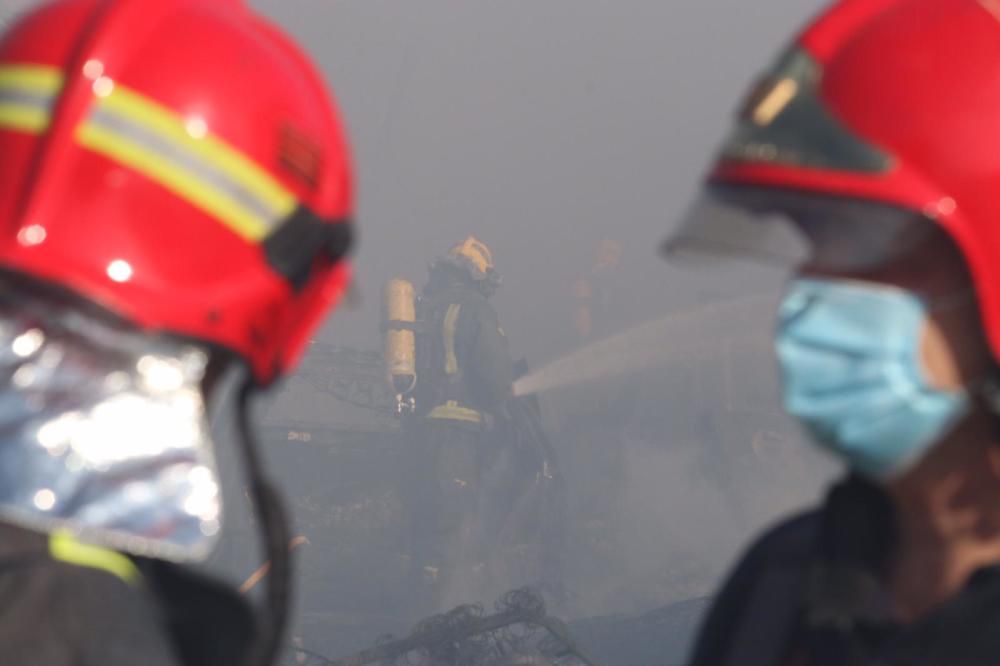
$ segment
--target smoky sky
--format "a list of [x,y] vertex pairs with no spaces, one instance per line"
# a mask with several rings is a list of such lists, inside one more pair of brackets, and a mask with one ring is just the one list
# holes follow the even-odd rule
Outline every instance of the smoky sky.
[[746,87],[784,47],[790,37],[823,4],[817,0],[770,0],[762,2],[683,0],[255,0],[255,5],[297,36],[318,62],[337,95],[354,144],[358,178],[360,247],[355,260],[361,305],[334,315],[319,336],[328,343],[376,347],[381,285],[394,274],[422,281],[428,262],[465,234],[476,233],[491,245],[506,282],[496,300],[514,351],[537,363],[566,351],[574,278],[588,270],[599,240],[612,237],[624,245],[623,262],[633,305],[628,317],[636,322],[728,292],[737,293],[757,283],[751,274],[730,270],[721,275],[668,266],[657,254],[657,245],[683,215]]

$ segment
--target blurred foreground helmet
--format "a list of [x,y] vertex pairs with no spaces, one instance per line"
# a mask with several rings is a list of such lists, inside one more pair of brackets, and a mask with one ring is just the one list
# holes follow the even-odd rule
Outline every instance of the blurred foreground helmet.
[[65,288],[142,329],[182,336],[235,352],[249,364],[259,383],[266,384],[293,365],[312,330],[343,292],[349,275],[345,255],[352,203],[350,166],[343,132],[320,76],[290,40],[236,0],[78,0],[47,4],[12,26],[0,42],[0,268]]
[[815,22],[753,91],[710,176],[703,201],[696,205],[682,232],[668,243],[668,251],[709,251],[739,254],[791,265],[807,261],[819,269],[857,271],[885,266],[941,228],[963,253],[976,286],[993,354],[1000,358],[1000,186],[1000,24],[1000,4],[991,0],[844,0]]
[[204,558],[220,528],[220,495],[204,401],[211,363],[236,358],[250,370],[239,396],[240,428],[252,495],[271,564],[268,595],[255,654],[266,664],[277,648],[287,606],[288,533],[281,506],[262,473],[247,416],[248,395],[292,368],[314,328],[346,289],[352,206],[351,170],[344,132],[319,74],[292,41],[237,0],[67,0],[44,5],[10,26],[0,39],[0,377],[0,422],[5,432],[0,454],[0,511],[4,519],[45,530],[67,527],[88,540],[140,555],[179,560]]

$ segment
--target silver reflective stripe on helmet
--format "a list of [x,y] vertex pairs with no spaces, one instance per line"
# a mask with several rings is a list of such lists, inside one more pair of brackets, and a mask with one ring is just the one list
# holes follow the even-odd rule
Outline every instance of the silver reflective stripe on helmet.
[[285,218],[285,211],[270,206],[266,201],[213,165],[187,150],[181,145],[164,138],[141,124],[107,109],[97,108],[88,122],[114,135],[119,139],[139,147],[146,153],[169,164],[173,167],[184,171],[196,178],[204,185],[213,189],[254,215],[262,227],[270,231]]

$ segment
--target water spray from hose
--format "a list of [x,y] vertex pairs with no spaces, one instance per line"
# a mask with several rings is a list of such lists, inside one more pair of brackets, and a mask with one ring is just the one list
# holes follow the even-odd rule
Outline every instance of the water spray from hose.
[[716,354],[724,342],[762,333],[759,323],[767,324],[769,320],[759,317],[760,313],[774,311],[774,296],[754,296],[714,304],[667,315],[583,347],[515,381],[513,394],[521,396],[628,374],[684,359],[708,358]]

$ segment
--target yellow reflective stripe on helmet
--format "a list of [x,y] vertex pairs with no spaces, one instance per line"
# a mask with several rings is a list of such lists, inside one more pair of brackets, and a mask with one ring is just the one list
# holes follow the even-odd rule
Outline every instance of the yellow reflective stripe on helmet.
[[141,575],[135,564],[126,556],[115,551],[79,542],[71,533],[64,531],[58,531],[49,536],[49,552],[53,559],[72,565],[106,571],[130,585],[135,585],[141,582]]
[[443,332],[445,355],[445,370],[447,375],[454,375],[458,373],[459,367],[455,347],[455,342],[457,323],[460,312],[461,305],[457,304],[450,304],[444,318],[443,327]]
[[0,89],[22,91],[46,94],[54,96],[60,92],[64,82],[64,76],[61,69],[53,67],[37,65],[7,65],[0,65]]
[[[203,121],[184,118],[167,107],[125,86],[112,84],[105,95],[97,95],[90,117],[77,129],[77,140],[84,147],[143,174],[216,219],[247,240],[260,241],[292,214],[298,204],[296,196],[255,161],[210,132]],[[61,69],[45,66],[0,64],[0,127],[30,133],[41,133],[49,127],[53,107],[66,79]]]
[[47,129],[51,120],[51,111],[64,80],[61,70],[50,67],[26,65],[0,65],[0,128],[35,134],[43,132]]
[[100,100],[99,107],[142,125],[148,130],[185,148],[253,192],[275,210],[288,213],[295,207],[296,197],[265,170],[248,157],[206,130],[203,138],[195,138],[189,130],[189,122],[162,105],[136,92],[122,86],[116,86],[108,96]]
[[99,125],[88,123],[78,130],[77,139],[84,147],[101,154],[150,178],[188,202],[214,217],[248,240],[258,241],[269,233],[273,225],[256,214],[248,211],[224,193],[207,184],[194,173],[161,158],[160,154]]
[[78,131],[78,140],[86,147],[123,164],[158,182],[182,198],[201,208],[240,235],[251,241],[260,241],[293,212],[298,203],[295,195],[250,158],[210,133],[202,121],[185,119],[164,106],[124,86],[116,85],[107,95],[99,99],[91,115]]
[[447,419],[478,423],[482,423],[482,416],[480,412],[469,408],[459,406],[456,401],[448,401],[444,405],[440,405],[431,410],[428,414],[427,418],[438,419]]
[[9,129],[31,134],[40,134],[48,128],[51,118],[50,110],[27,107],[17,104],[12,104],[0,102],[0,129]]

